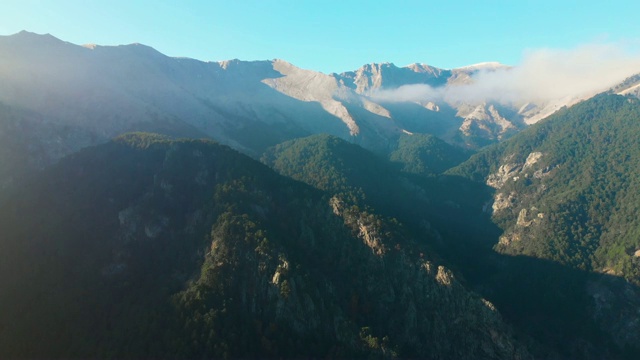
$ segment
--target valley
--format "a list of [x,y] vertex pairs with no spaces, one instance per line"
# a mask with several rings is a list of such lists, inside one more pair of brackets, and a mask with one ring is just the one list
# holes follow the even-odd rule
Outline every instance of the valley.
[[636,359],[640,353],[640,219],[639,215],[640,79],[633,73],[595,90],[554,98],[508,99],[476,95],[485,77],[510,75],[511,67],[492,62],[446,70],[419,63],[400,68],[390,63],[367,64],[354,71],[327,74],[299,68],[283,60],[202,62],[194,59],[168,57],[145,45],[79,46],[45,35],[23,32],[0,39],[0,358],[301,358],[552,359]]

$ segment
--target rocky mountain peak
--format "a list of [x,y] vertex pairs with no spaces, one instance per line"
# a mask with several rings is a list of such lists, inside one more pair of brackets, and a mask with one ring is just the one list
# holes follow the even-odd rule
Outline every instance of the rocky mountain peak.
[[0,36],[0,47],[5,47],[7,48],[2,50],[9,56],[16,52],[35,51],[39,49],[48,49],[61,47],[66,45],[75,47],[77,46],[57,38],[50,34],[39,34],[23,30],[15,34],[6,36]]
[[498,62],[482,62],[480,63],[474,64],[453,69],[453,70],[464,71],[470,71],[487,70],[492,71],[500,69],[507,69],[511,67]]

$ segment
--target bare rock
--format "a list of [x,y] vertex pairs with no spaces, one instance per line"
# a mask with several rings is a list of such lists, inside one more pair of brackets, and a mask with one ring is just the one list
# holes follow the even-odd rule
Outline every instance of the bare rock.
[[533,152],[528,155],[528,156],[522,169],[523,171],[528,169],[538,162],[538,160],[544,155],[540,152]]

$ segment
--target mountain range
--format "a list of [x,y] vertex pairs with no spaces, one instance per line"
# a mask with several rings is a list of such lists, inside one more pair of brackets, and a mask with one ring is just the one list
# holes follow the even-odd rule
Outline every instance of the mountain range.
[[[401,134],[424,133],[435,135],[450,143],[469,148],[476,148],[508,137],[556,110],[580,99],[574,97],[541,101],[533,98],[511,103],[475,99],[467,100],[452,96],[425,96],[417,99],[413,92],[452,93],[475,81],[477,75],[492,72],[509,72],[509,67],[494,62],[448,70],[421,64],[398,67],[390,63],[366,65],[355,71],[329,75],[299,68],[283,60],[206,62],[185,58],[168,57],[145,45],[135,44],[121,46],[75,45],[48,35],[38,35],[24,31],[14,35],[0,37],[0,105],[11,107],[13,115],[21,118],[20,127],[30,129],[29,134],[35,163],[48,164],[80,148],[101,143],[126,131],[153,131],[175,136],[208,137],[256,157],[269,147],[286,140],[318,133],[328,133],[379,153],[392,152]],[[38,135],[43,126],[48,128],[45,135]]]
[[452,359],[636,359],[640,353],[640,225],[638,221],[639,75],[590,91],[563,97],[501,100],[490,96],[459,96],[485,76],[509,74],[514,68],[492,62],[448,70],[425,65],[368,64],[355,71],[329,75],[298,68],[282,60],[205,62],[166,56],[144,45],[106,46],[69,44],[52,36],[25,32],[0,38],[0,318],[0,358],[241,358],[358,357]]

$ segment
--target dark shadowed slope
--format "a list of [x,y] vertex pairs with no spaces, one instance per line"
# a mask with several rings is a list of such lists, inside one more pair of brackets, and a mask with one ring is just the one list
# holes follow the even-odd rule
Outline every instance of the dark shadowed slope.
[[572,268],[618,276],[592,276],[579,286],[586,296],[582,302],[588,306],[590,316],[598,321],[621,347],[637,348],[640,332],[638,313],[640,294],[638,290],[640,262],[640,205],[640,102],[634,98],[604,94],[561,111],[509,140],[479,153],[449,173],[481,181],[495,188],[495,193],[489,204],[493,221],[503,229],[503,234],[495,242],[495,249],[503,254],[528,256],[544,259]]
[[331,196],[276,174],[265,166],[221,145],[201,140],[172,141],[157,135],[131,134],[99,147],[86,149],[62,161],[31,182],[16,188],[0,200],[0,227],[4,230],[0,243],[0,353],[2,357],[258,357],[348,357],[373,355],[432,358],[527,358],[526,351],[514,339],[491,304],[465,289],[448,269],[430,260],[430,254],[398,223],[351,205],[338,196]]
[[[498,241],[503,232],[491,220],[492,187],[455,175],[436,175],[425,173],[418,176],[401,172],[397,166],[359,147],[330,136],[318,135],[283,143],[273,148],[263,156],[263,160],[281,173],[331,193],[338,194],[361,207],[371,209],[400,221],[406,231],[414,235],[430,254],[435,254],[465,276],[465,284],[473,287],[489,298],[515,327],[517,332],[527,340],[536,357],[567,359],[634,358],[639,352],[632,345],[638,333],[635,329],[623,335],[622,329],[634,324],[638,289],[615,278],[573,269],[550,261],[521,256],[515,257],[497,254],[492,248]],[[435,152],[436,159],[428,158],[429,152],[424,151],[425,161],[439,161]],[[409,158],[420,159],[411,153]]]

